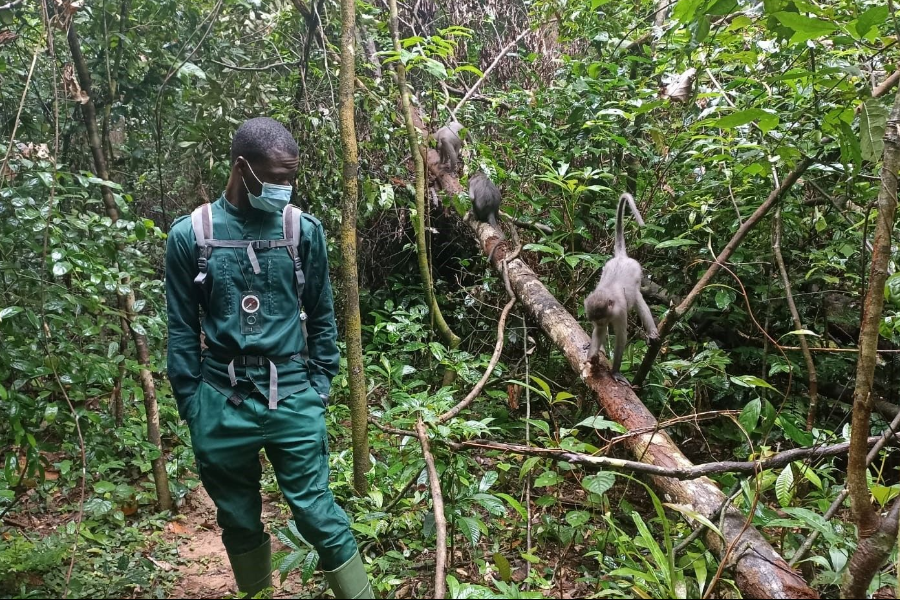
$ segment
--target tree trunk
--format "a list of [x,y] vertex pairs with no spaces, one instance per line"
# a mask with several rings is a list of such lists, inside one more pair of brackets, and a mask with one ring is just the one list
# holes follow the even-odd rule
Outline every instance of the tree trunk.
[[[872,505],[866,475],[867,466],[866,461],[867,448],[864,441],[868,435],[873,404],[872,388],[877,356],[877,347],[884,300],[884,289],[891,252],[891,242],[897,199],[898,183],[897,179],[900,168],[900,92],[898,92],[888,120],[884,136],[884,149],[880,191],[878,198],[878,213],[868,288],[864,303],[859,342],[859,351],[853,405],[850,453],[848,463],[847,481],[853,517],[857,527],[860,541],[874,534],[879,529],[879,518]],[[864,548],[861,542],[859,552]]]
[[[428,305],[439,333],[446,344],[452,349],[459,345],[460,339],[450,328],[443,316],[435,296],[430,270],[430,263],[427,251],[425,217],[426,206],[425,197],[425,167],[419,144],[419,136],[413,118],[406,81],[405,67],[399,59],[395,64],[404,117],[407,129],[411,154],[415,164],[416,209],[417,213],[414,223],[416,234],[419,268]],[[390,20],[395,52],[399,55],[401,51],[398,29],[398,17],[396,0],[389,0],[391,16]]]
[[[147,420],[148,440],[159,450],[160,455],[151,461],[160,510],[167,511],[174,507],[169,489],[165,459],[162,448],[158,408],[154,381],[150,369],[149,350],[146,338],[129,326],[138,356],[138,361],[141,366],[140,377],[144,395],[144,402]],[[91,97],[81,107],[97,175],[105,181],[110,179],[99,131],[95,106]],[[91,82],[89,70],[82,54],[74,22],[70,23],[67,37],[79,83],[83,91],[90,96]],[[106,186],[101,186],[106,213],[114,223],[118,219],[118,209],[111,189]],[[126,294],[119,297],[120,306],[124,306],[126,318],[130,326],[134,319],[134,293],[132,289]]]
[[343,202],[341,232],[342,272],[345,309],[345,332],[352,429],[354,489],[361,495],[367,494],[366,474],[369,469],[369,452],[367,432],[367,401],[361,337],[361,321],[359,301],[357,246],[358,153],[354,112],[355,48],[354,44],[355,16],[355,4],[353,0],[341,0],[342,29],[341,44],[341,63],[339,85],[340,101],[339,110],[343,158]]
[[841,597],[851,599],[866,598],[869,585],[876,574],[888,558],[897,542],[898,526],[898,511],[900,511],[900,499],[896,499],[889,515],[880,521],[878,528],[874,534],[867,538],[860,540],[858,547],[849,561],[845,581],[841,591]]
[[[611,376],[608,361],[598,356],[596,361],[586,362],[590,340],[579,324],[550,293],[524,261],[517,259],[508,264],[509,279],[518,298],[560,350],[586,385],[596,393],[600,406],[609,417],[630,430],[656,430],[658,422],[629,387],[618,384]],[[722,559],[730,547],[729,559],[734,565],[736,582],[745,598],[817,598],[818,594],[793,570],[754,527],[745,525],[746,517],[736,509],[730,508],[726,511],[721,530],[725,540],[710,532],[705,535],[707,547]],[[649,476],[650,481],[668,501],[683,504],[707,518],[712,518],[727,498],[713,481],[705,477],[688,481],[681,481],[661,476]],[[643,433],[630,438],[625,444],[640,461],[669,468],[693,466],[665,432]],[[440,172],[438,153],[432,149],[428,151],[429,166],[445,191],[453,196],[463,190],[454,176]],[[470,224],[486,254],[500,243],[499,231],[486,224],[471,220]],[[494,267],[500,267],[507,250],[500,245],[493,254]]]

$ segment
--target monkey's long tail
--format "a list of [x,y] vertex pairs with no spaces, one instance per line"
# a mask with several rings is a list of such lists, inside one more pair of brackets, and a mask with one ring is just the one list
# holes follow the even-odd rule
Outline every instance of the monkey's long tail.
[[616,219],[616,225],[615,256],[627,256],[624,235],[624,209],[627,202],[635,218],[640,226],[644,226],[644,222],[636,206],[633,196],[626,192],[621,195],[618,204]]

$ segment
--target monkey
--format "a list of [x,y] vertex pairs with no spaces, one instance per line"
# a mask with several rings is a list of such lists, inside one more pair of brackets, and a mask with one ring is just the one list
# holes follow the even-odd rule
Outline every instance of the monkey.
[[640,288],[642,277],[642,267],[637,261],[627,256],[624,235],[623,220],[626,201],[640,226],[644,225],[631,194],[625,193],[620,196],[617,210],[614,255],[603,267],[600,280],[593,292],[588,295],[584,303],[586,316],[593,324],[592,338],[588,359],[592,358],[599,352],[606,353],[605,347],[608,334],[608,328],[611,323],[616,338],[614,359],[612,369],[613,377],[620,383],[629,383],[620,372],[621,361],[627,342],[627,320],[630,309],[636,308],[650,340],[654,341],[660,338],[651,311],[641,295]]
[[437,131],[435,135],[441,165],[449,165],[449,173],[456,173],[462,142],[459,132],[465,127],[462,124],[455,120],[448,123]]
[[468,191],[472,204],[473,213],[479,221],[484,222],[499,228],[499,211],[501,199],[499,190],[496,186],[484,172],[479,171],[469,178]]

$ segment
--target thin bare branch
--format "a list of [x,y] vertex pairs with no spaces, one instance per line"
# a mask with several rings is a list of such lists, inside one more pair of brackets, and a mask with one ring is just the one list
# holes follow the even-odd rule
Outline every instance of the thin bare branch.
[[513,41],[508,44],[500,51],[491,64],[483,73],[481,78],[475,82],[451,112],[454,117],[463,105],[475,92],[481,84],[499,63],[502,58],[520,41],[532,31],[527,28],[517,36]]
[[430,451],[427,433],[421,418],[416,422],[416,433],[421,445],[423,454],[427,467],[433,504],[433,511],[436,529],[436,565],[434,598],[439,599],[445,598],[446,594],[447,529],[443,500],[440,483],[433,456]]

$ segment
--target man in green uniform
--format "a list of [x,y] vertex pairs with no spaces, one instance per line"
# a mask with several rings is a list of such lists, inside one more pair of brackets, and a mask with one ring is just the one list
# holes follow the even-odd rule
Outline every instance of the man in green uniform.
[[[231,147],[232,170],[223,196],[175,222],[169,235],[166,259],[166,287],[169,327],[168,374],[181,417],[188,423],[201,480],[217,508],[223,541],[240,591],[252,596],[271,586],[271,541],[261,521],[260,450],[264,448],[302,535],[317,549],[327,579],[337,598],[374,598],[346,513],[337,505],[329,488],[328,441],[324,416],[332,380],[340,367],[324,230],[319,221],[289,204],[299,163],[298,148],[290,133],[274,119],[258,118],[245,121],[236,132]],[[207,348],[201,353],[201,318]]]

